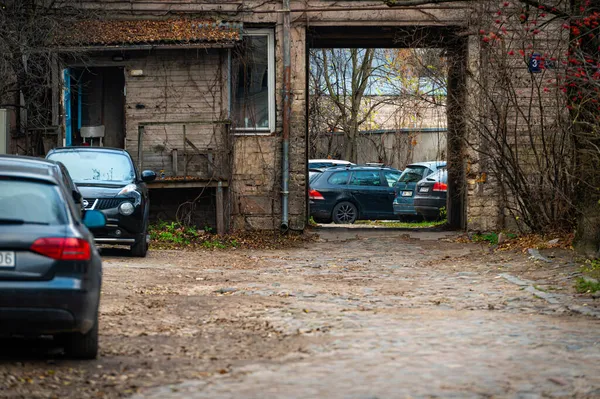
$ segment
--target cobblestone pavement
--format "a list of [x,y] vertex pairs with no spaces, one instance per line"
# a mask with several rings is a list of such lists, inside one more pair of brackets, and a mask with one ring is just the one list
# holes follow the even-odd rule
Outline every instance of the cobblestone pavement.
[[[278,297],[279,302],[247,316],[262,319],[284,336],[307,335],[316,339],[301,350],[270,361],[232,365],[225,374],[144,391],[137,398],[379,398],[600,397],[600,322],[596,319],[568,313],[559,304],[552,305],[498,276],[508,265],[489,257],[480,248],[441,241],[443,233],[406,234],[393,232],[360,233],[328,232],[324,240],[308,249],[248,255],[258,264],[238,273],[240,281],[230,281],[231,295],[244,297],[251,301],[258,297]],[[528,262],[517,257],[514,262]]]
[[[276,250],[153,251],[144,259],[121,257],[119,253],[105,252],[105,272],[101,311],[101,357],[95,362],[75,362],[35,352],[25,359],[22,348],[0,359],[0,398],[104,398],[131,397],[138,399],[263,398],[391,399],[404,398],[536,398],[555,397],[600,398],[600,319],[569,311],[576,308],[597,311],[599,299],[574,295],[572,288],[576,267],[557,260],[552,264],[539,264],[519,253],[491,253],[486,245],[452,243],[444,232],[409,232],[375,229],[326,229],[318,242],[305,244],[300,248]],[[548,301],[533,295],[537,292],[551,293],[561,300]],[[529,281],[527,287],[510,281]],[[0,343],[5,350],[12,344]]]

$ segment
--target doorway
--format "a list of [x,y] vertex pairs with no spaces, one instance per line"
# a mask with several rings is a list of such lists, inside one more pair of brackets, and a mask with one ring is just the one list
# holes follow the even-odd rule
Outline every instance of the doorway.
[[[69,109],[71,117],[71,145],[87,145],[98,146],[101,142],[104,147],[124,148],[125,140],[125,82],[124,69],[120,67],[89,67],[85,68],[69,68],[70,86],[70,104]],[[90,131],[104,132],[102,139],[98,137],[94,138],[87,137]]]

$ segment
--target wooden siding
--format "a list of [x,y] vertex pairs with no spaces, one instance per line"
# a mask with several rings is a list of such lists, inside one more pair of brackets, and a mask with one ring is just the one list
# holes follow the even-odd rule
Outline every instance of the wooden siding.
[[[138,127],[145,124],[142,142],[142,168],[164,173],[167,176],[191,176],[202,179],[217,178],[225,178],[229,175],[228,166],[227,130],[225,125],[218,122],[227,118],[227,107],[226,52],[222,50],[198,51],[185,51],[162,51],[151,54],[135,54],[135,58],[128,60],[126,79],[126,147],[137,160],[138,152]],[[174,169],[172,159],[174,150],[177,150],[177,175]],[[143,70],[143,76],[132,76],[131,70]]]

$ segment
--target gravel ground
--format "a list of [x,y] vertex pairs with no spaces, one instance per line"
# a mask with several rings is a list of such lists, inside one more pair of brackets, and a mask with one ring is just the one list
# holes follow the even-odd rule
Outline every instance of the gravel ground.
[[[97,361],[77,362],[64,359],[51,342],[0,341],[3,355],[0,359],[0,398],[113,398],[122,397],[174,399],[215,398],[477,398],[503,397],[520,398],[559,397],[600,398],[600,319],[570,311],[575,308],[598,309],[598,299],[575,295],[571,287],[578,268],[568,259],[555,255],[553,264],[540,264],[519,253],[490,253],[488,246],[453,243],[444,232],[410,232],[376,229],[324,229],[320,240],[297,248],[276,250],[152,251],[146,259],[127,258],[117,251],[106,251],[101,316],[101,356]],[[532,280],[531,285],[559,299],[550,303],[500,275]]]

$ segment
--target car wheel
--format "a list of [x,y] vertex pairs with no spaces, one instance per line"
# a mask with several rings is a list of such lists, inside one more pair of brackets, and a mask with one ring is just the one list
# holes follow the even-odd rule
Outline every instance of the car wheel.
[[146,257],[148,249],[149,243],[148,245],[147,235],[148,227],[146,223],[142,233],[139,236],[137,240],[131,247],[131,255],[135,257]]
[[71,358],[80,359],[96,359],[98,354],[98,320],[97,316],[94,325],[90,331],[86,334],[76,333],[69,334],[64,336],[64,350],[66,355]]
[[144,231],[135,243],[135,244],[131,246],[131,255],[135,257],[146,257],[148,249],[148,243],[146,237],[146,231]]
[[355,205],[349,202],[339,202],[334,208],[332,214],[332,218],[335,224],[353,224],[357,219],[358,215],[358,211]]

